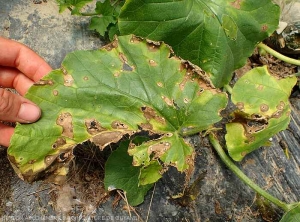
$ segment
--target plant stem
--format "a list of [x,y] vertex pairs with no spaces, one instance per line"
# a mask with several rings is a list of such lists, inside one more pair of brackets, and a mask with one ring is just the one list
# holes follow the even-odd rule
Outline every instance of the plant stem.
[[232,94],[232,90],[233,90],[231,86],[229,84],[225,84],[227,85],[224,85],[224,87],[229,94]]
[[288,204],[283,202],[270,194],[261,188],[256,184],[241,171],[232,161],[227,155],[213,134],[211,133],[209,136],[209,140],[221,159],[229,169],[245,183],[255,191],[259,194],[273,203],[284,210],[286,212],[293,208],[296,204]]
[[291,58],[290,58],[279,53],[268,46],[262,43],[259,43],[257,46],[262,49],[263,49],[270,54],[279,59],[285,62],[299,66],[300,66],[300,60],[295,59]]
[[98,13],[94,12],[87,12],[85,13],[80,13],[81,16],[93,16],[100,15]]

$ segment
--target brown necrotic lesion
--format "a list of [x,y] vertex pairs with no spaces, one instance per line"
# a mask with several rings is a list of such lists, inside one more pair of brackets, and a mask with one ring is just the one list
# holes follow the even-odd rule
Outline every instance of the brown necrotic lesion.
[[148,147],[148,151],[147,149],[148,155],[149,155],[153,153],[154,155],[153,159],[156,159],[161,157],[165,152],[171,148],[171,143],[169,142],[164,142],[162,141],[156,144],[154,144]]
[[60,137],[52,144],[52,148],[55,149],[56,149],[66,144],[66,142],[65,138],[61,137]]
[[65,74],[67,75],[64,75],[64,85],[68,87],[71,87],[73,85],[74,81],[73,77],[69,74]]
[[65,136],[69,138],[73,138],[74,137],[73,128],[72,119],[72,115],[70,113],[66,112],[60,114],[56,121],[56,124],[62,127],[62,136]]
[[97,134],[93,136],[90,140],[93,143],[101,149],[99,150],[102,150],[107,146],[112,143],[116,143],[122,139],[124,135],[132,136],[135,132],[134,131],[126,130],[121,130],[119,131],[104,131]]
[[53,80],[44,80],[42,79],[34,83],[34,85],[38,86],[53,85],[54,84]]
[[113,121],[111,125],[113,129],[128,129],[128,126],[124,123],[120,122],[122,121],[115,120],[117,121]]
[[154,109],[150,107],[146,106],[142,106],[144,107],[141,107],[141,111],[143,112],[144,116],[148,122],[149,121],[152,119],[153,119],[162,124],[165,124],[166,122],[164,118],[158,115]]

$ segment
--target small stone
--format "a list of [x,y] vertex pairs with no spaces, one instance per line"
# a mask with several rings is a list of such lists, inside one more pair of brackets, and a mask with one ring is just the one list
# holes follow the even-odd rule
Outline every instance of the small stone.
[[13,205],[14,204],[10,201],[9,200],[6,204],[7,207],[12,207]]
[[177,215],[178,213],[178,211],[174,211],[171,213],[173,217]]
[[36,4],[41,4],[42,2],[42,0],[33,0],[33,3]]

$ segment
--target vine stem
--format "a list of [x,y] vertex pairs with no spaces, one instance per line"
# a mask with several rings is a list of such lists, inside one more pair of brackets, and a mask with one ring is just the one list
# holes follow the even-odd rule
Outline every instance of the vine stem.
[[[100,15],[98,13],[94,12],[82,12],[84,13],[79,12],[80,14],[80,16],[93,16]],[[68,8],[72,13],[73,9],[72,7],[68,7]]]
[[288,204],[283,202],[270,194],[261,188],[256,184],[241,171],[233,162],[227,155],[224,151],[219,142],[211,132],[209,135],[209,140],[221,159],[229,169],[245,183],[255,191],[259,194],[273,203],[284,210],[286,212],[287,212],[292,209],[295,205],[296,204]]
[[300,60],[297,60],[283,55],[274,50],[268,46],[262,43],[259,43],[257,46],[262,49],[263,49],[270,54],[279,59],[285,62],[295,65],[300,66]]

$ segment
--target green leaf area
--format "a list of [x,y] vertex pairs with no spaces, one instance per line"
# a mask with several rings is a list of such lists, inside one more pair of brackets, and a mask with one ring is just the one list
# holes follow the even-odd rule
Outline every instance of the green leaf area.
[[91,30],[96,30],[100,35],[104,36],[106,32],[108,29],[109,25],[114,24],[117,22],[117,18],[119,14],[120,8],[121,6],[119,5],[113,6],[109,0],[104,1],[103,3],[99,1],[96,4],[95,12],[100,15],[98,16],[93,16],[91,19],[90,25],[89,28]]
[[121,34],[133,34],[157,41],[164,41],[172,47],[177,55],[194,63],[210,74],[212,81],[216,87],[221,87],[229,82],[234,70],[244,65],[247,59],[252,53],[257,43],[269,36],[278,27],[280,8],[269,0],[184,0],[175,1],[155,0],[127,0],[123,7],[120,14],[118,23]]
[[266,66],[262,67],[256,68],[248,72],[238,80],[233,89],[232,96],[232,102],[236,105],[238,110],[234,114],[234,120],[226,125],[227,133],[225,137],[228,150],[230,155],[234,160],[239,161],[248,153],[266,144],[271,137],[278,132],[287,128],[290,120],[290,106],[288,98],[289,98],[291,91],[297,80],[296,77],[289,77],[281,79],[271,76],[268,71]]
[[93,1],[94,0],[56,0],[59,6],[59,11],[60,13],[64,11],[64,10],[68,8],[71,9],[71,14],[74,15],[80,15],[80,10],[87,4]]
[[[41,107],[42,111],[42,118],[34,124],[18,124],[11,141],[11,145],[8,150],[8,156],[16,171],[27,181],[32,181],[46,173],[62,174],[64,163],[70,159],[74,145],[90,140],[102,149],[111,143],[115,143],[125,136],[127,137],[145,130],[150,135],[154,135],[156,139],[137,145],[130,146],[129,152],[133,157],[133,165],[138,166],[143,166],[143,175],[148,175],[149,171],[160,170],[156,165],[159,158],[163,167],[170,165],[175,166],[180,172],[189,168],[190,158],[194,151],[190,145],[185,142],[183,136],[198,132],[209,128],[221,119],[219,112],[227,105],[227,96],[212,87],[205,73],[199,68],[172,55],[172,51],[165,43],[152,42],[129,35],[120,37],[110,44],[96,51],[78,51],[68,54],[62,64],[61,69],[53,71],[32,87],[25,96]],[[154,183],[153,179],[145,180],[144,176],[141,184]]]
[[132,166],[132,157],[128,155],[127,151],[130,141],[126,140],[128,141],[121,142],[119,148],[110,155],[105,166],[105,177],[104,182],[106,189],[110,191],[116,189],[120,189],[124,191],[126,195],[128,203],[132,206],[136,206],[144,201],[144,197],[148,191],[153,186],[150,184],[144,185],[139,185],[140,171],[140,167],[136,167]]
[[280,221],[281,222],[296,222],[300,221],[300,204],[298,204],[298,205],[284,214]]

